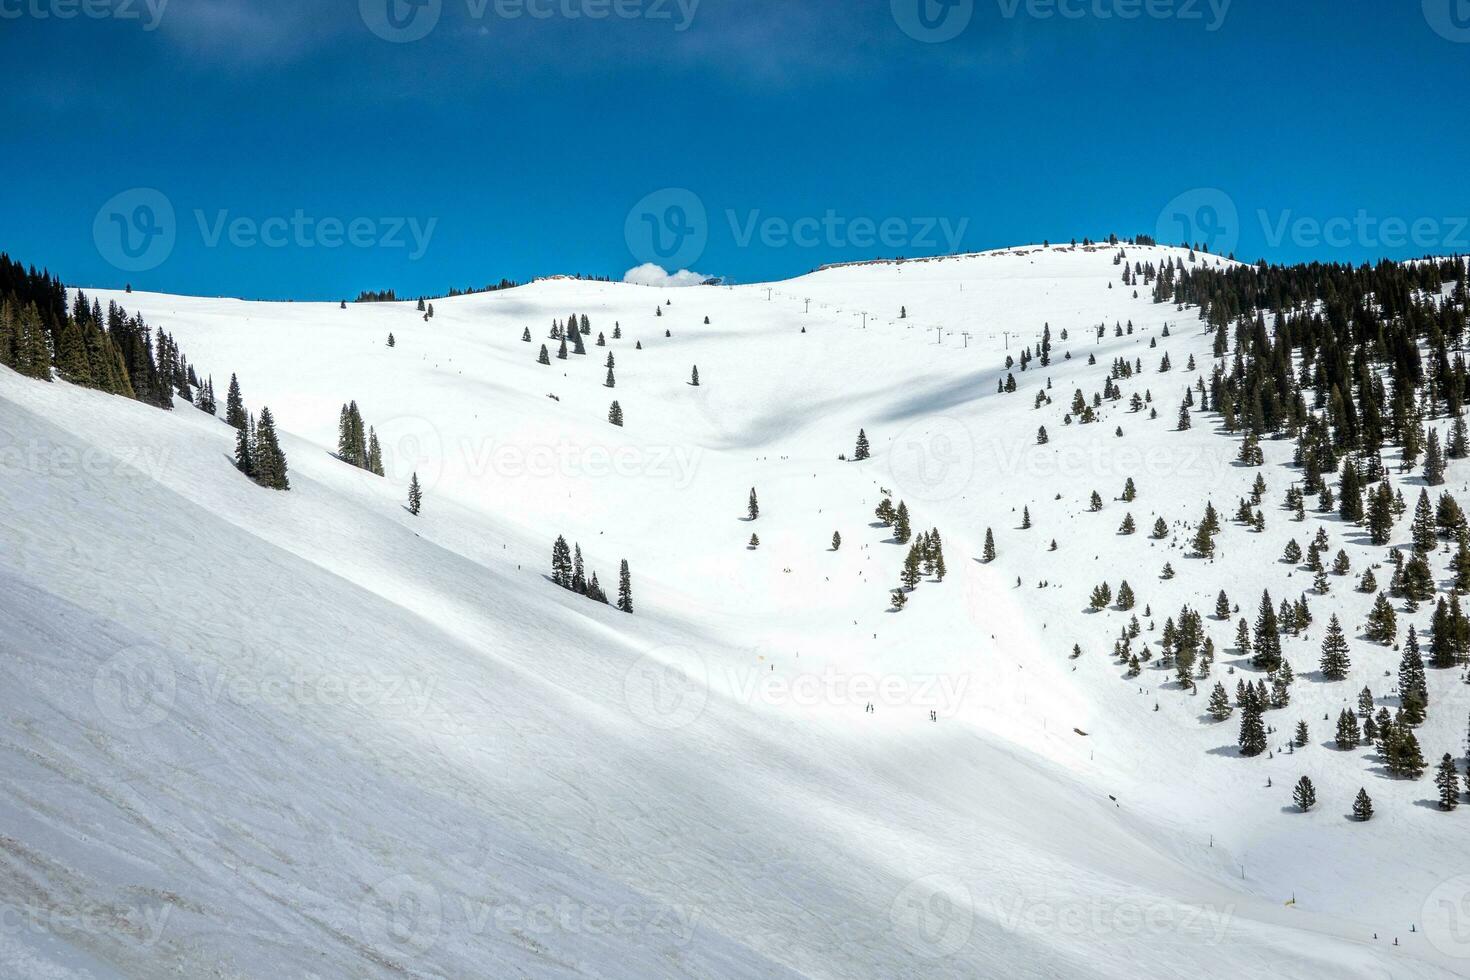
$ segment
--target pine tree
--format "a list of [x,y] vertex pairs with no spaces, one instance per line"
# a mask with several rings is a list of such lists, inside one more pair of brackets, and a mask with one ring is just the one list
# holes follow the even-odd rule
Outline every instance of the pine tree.
[[748,500],[748,518],[752,521],[758,519],[760,511],[756,490],[752,487],[750,490]]
[[916,542],[910,548],[906,556],[900,577],[903,585],[911,591],[915,588],[920,581],[922,554]]
[[1263,591],[1262,598],[1254,631],[1252,664],[1262,670],[1273,671],[1279,667],[1281,660],[1281,650],[1278,620],[1268,591]]
[[1222,721],[1229,717],[1233,709],[1228,695],[1222,683],[1217,682],[1213,690],[1208,703],[1208,711],[1216,721]]
[[633,610],[633,604],[630,572],[627,560],[622,560],[620,566],[619,585],[617,607],[620,611],[631,614]]
[[1430,429],[1427,442],[1425,459],[1423,465],[1423,473],[1426,483],[1431,486],[1442,485],[1445,481],[1444,473],[1445,465],[1441,450],[1439,438],[1436,429]]
[[1442,758],[1437,768],[1435,783],[1439,790],[1439,809],[1446,811],[1451,811],[1459,805],[1460,788],[1459,783],[1459,775],[1451,756],[1447,752]]
[[1398,680],[1400,695],[1405,698],[1412,697],[1416,698],[1421,706],[1427,706],[1429,701],[1425,668],[1414,627],[1411,624],[1399,665]]
[[254,448],[252,444],[251,435],[254,428],[253,421],[247,416],[245,423],[237,429],[235,453],[235,466],[242,473],[248,477],[254,479]]
[[408,509],[411,515],[416,516],[420,514],[422,501],[422,490],[415,471],[412,475],[410,486],[408,492]]
[[1168,529],[1163,517],[1158,517],[1155,522],[1151,536],[1154,540],[1162,540],[1168,536]]
[[571,590],[578,594],[585,595],[587,591],[587,583],[584,560],[579,544],[574,544],[573,551],[571,586]]
[[1252,688],[1246,687],[1244,696],[1241,700],[1241,720],[1238,738],[1238,743],[1242,756],[1253,757],[1265,751],[1267,744],[1267,737],[1262,719],[1263,705]]
[[1430,552],[1435,548],[1436,531],[1433,515],[1427,491],[1421,490],[1411,528],[1412,541],[1415,552],[1422,555]]
[[908,543],[911,537],[910,517],[905,502],[900,501],[895,515],[894,534],[894,540],[901,544]]
[[1299,720],[1295,730],[1293,742],[1296,748],[1304,748],[1309,744],[1310,738],[1308,726],[1305,720]]
[[1134,606],[1136,601],[1134,593],[1125,579],[1120,585],[1117,594],[1117,605],[1120,610],[1125,611],[1131,610]]
[[256,427],[254,443],[254,478],[260,485],[277,490],[289,490],[290,486],[287,474],[287,459],[279,444],[272,414],[268,407],[263,407]]
[[1370,820],[1373,814],[1373,807],[1371,799],[1364,788],[1360,788],[1353,804],[1352,810],[1356,819],[1363,822]]
[[615,382],[614,371],[612,367],[608,367],[605,382],[605,387],[611,388],[615,388]]
[[986,564],[994,561],[996,557],[996,552],[992,528],[987,528],[986,530],[983,554],[982,559]]
[[841,549],[841,536],[839,532],[834,531],[832,537],[831,546],[831,550],[835,552]]
[[691,380],[690,384],[695,387],[700,386],[700,380],[697,365],[692,368]]
[[1226,620],[1230,617],[1232,610],[1226,593],[1223,589],[1218,592],[1215,608],[1215,617],[1219,620]]
[[543,343],[540,348],[540,352],[538,356],[538,363],[544,365],[550,365],[550,358],[547,346]]
[[1351,665],[1348,645],[1336,613],[1331,616],[1321,647],[1320,667],[1324,676],[1330,680],[1341,680],[1345,678]]
[[244,430],[247,425],[247,419],[240,388],[236,375],[232,374],[230,384],[227,393],[226,423],[239,430]]
[[608,421],[613,425],[621,427],[624,422],[623,413],[618,401],[614,400],[611,404],[608,417]]
[[1293,792],[1293,800],[1302,812],[1307,812],[1315,805],[1316,801],[1315,789],[1309,777],[1304,775],[1300,778]]
[[870,456],[870,448],[868,440],[864,430],[860,429],[857,439],[853,459],[857,461],[867,460]]
[[570,548],[564,537],[559,535],[553,545],[552,560],[552,583],[563,588],[570,588],[571,582],[571,559]]

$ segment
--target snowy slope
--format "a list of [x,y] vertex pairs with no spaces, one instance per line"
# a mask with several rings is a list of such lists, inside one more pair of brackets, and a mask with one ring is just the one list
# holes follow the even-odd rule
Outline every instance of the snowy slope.
[[[1292,707],[1268,714],[1277,748],[1300,716],[1312,725],[1314,745],[1269,759],[1237,757],[1234,719],[1217,725],[1159,669],[1129,681],[1107,652],[1126,614],[1083,612],[1092,585],[1127,578],[1161,623],[1186,601],[1207,612],[1221,587],[1251,616],[1261,588],[1293,597],[1311,578],[1276,561],[1287,539],[1316,533],[1279,510],[1291,446],[1269,442],[1264,470],[1233,466],[1237,443],[1205,424],[1172,432],[1191,352],[1207,371],[1210,345],[1196,317],[1122,288],[1110,249],[1033,248],[940,260],[846,266],[767,286],[676,290],[555,279],[500,293],[440,300],[428,323],[408,304],[286,304],[101,292],[173,334],[221,394],[233,370],[252,409],[271,406],[292,468],[289,494],[258,489],[229,466],[234,431],[184,404],[173,413],[0,371],[0,547],[4,547],[0,887],[11,913],[0,932],[0,973],[23,975],[782,977],[1448,976],[1467,970],[1440,900],[1460,901],[1462,813],[1435,812],[1431,783],[1389,780],[1367,756],[1330,749],[1331,718],[1366,684],[1388,696],[1398,654],[1355,640],[1353,677],[1331,685],[1310,675],[1329,611],[1360,624],[1368,600],[1337,579],[1305,640],[1286,641],[1299,677]],[[944,536],[950,577],[921,585],[901,614],[888,607],[904,552],[871,517],[883,487]],[[1195,522],[1208,495],[1227,519],[1259,471],[1269,484],[1265,535],[1227,524],[1212,564],[1145,534],[1154,519]],[[552,587],[545,574],[556,534],[577,542],[609,591],[623,557],[632,565],[637,612],[631,617]],[[1459,752],[1470,698],[1459,678],[1431,672],[1431,718],[1419,735],[1427,758]],[[352,398],[383,440],[388,476],[379,480],[333,458],[339,407]],[[616,389],[605,388],[604,350],[537,365],[552,320],[585,312],[616,357]],[[1094,392],[1119,354],[1145,364],[1097,426],[1062,425],[1073,388]],[[1020,392],[997,395],[1005,354],[1035,340],[1045,322],[1054,331],[1054,364],[1017,375]],[[1360,570],[1383,555],[1332,517],[1327,532]],[[1318,809],[1293,813],[1289,787],[1305,772],[1317,782]],[[1224,678],[1235,628],[1207,618]],[[1344,818],[1360,784],[1379,812],[1368,825]],[[1160,418],[1127,415],[1126,396],[1150,387]],[[861,426],[873,441],[872,460],[841,463]],[[402,507],[412,472],[427,489],[421,517]],[[978,563],[986,527],[996,530],[998,561]],[[1177,250],[1130,247],[1130,260],[1155,261]],[[1114,499],[1131,475],[1140,497],[1127,507]],[[762,501],[759,521],[743,519],[751,486]],[[604,421],[614,397],[627,417],[623,429]],[[1142,531],[1115,535],[1126,508]],[[1055,404],[1032,408],[1048,376]]]

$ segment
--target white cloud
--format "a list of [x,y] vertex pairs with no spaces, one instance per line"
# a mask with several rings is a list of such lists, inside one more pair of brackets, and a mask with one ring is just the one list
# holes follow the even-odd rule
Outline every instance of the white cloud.
[[715,277],[685,269],[670,273],[655,263],[646,263],[629,270],[624,277],[624,282],[651,286],[674,287],[698,286]]

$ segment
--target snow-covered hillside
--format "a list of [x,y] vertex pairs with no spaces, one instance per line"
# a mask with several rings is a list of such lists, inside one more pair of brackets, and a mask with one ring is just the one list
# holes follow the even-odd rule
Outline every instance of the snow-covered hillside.
[[[1351,586],[1385,552],[1333,514],[1296,523],[1280,503],[1294,479],[1290,442],[1266,442],[1263,469],[1235,464],[1239,444],[1205,415],[1175,432],[1183,390],[1214,363],[1198,313],[1133,294],[1108,248],[1036,247],[936,260],[849,265],[770,285],[678,289],[557,279],[501,292],[439,300],[429,321],[410,304],[275,303],[86,291],[169,331],[221,394],[234,371],[250,410],[271,407],[290,463],[290,492],[259,488],[231,467],[235,430],[182,402],[173,412],[0,369],[0,848],[0,974],[17,976],[622,977],[1437,977],[1470,971],[1468,811],[1438,812],[1432,782],[1390,779],[1370,748],[1334,749],[1333,721],[1366,684],[1391,708],[1398,653],[1359,636],[1371,599]],[[1311,574],[1279,560],[1289,538],[1306,546],[1320,525],[1353,566],[1312,602],[1313,627],[1283,644],[1298,675],[1291,707],[1270,711],[1272,756],[1239,757],[1235,718],[1215,723],[1204,709],[1213,682],[1260,676],[1234,648],[1235,618],[1311,588]],[[1184,603],[1201,611],[1218,651],[1213,677],[1191,696],[1155,660],[1130,679],[1110,651],[1130,613],[1086,609],[1094,585],[1131,584],[1149,645]],[[873,516],[885,489],[944,539],[948,577],[919,585],[901,612],[889,605],[906,551]],[[1456,671],[1430,671],[1431,717],[1418,734],[1426,759],[1462,755],[1470,692]],[[547,574],[558,534],[579,547],[609,593],[626,558],[635,590],[633,616],[553,586]],[[379,478],[335,458],[340,407],[352,399],[382,441],[386,476]],[[1063,424],[1076,388],[1090,401],[1117,356],[1143,363],[1093,425]],[[1347,681],[1324,682],[1314,668],[1331,612],[1348,627],[1354,665]],[[587,355],[558,359],[548,329],[573,313],[591,318]],[[1213,561],[1190,557],[1188,543],[1209,499],[1226,522]],[[1264,534],[1229,521],[1258,474],[1266,479]],[[1005,368],[1046,326],[1053,337],[1050,367]],[[1316,783],[1318,807],[1298,813],[1290,792],[1302,774]],[[1128,246],[1129,262],[1186,258],[1178,249]],[[1374,820],[1348,819],[1359,786],[1374,797]],[[1470,462],[1452,462],[1447,490],[1465,493]],[[1228,622],[1211,617],[1221,588],[1240,609]],[[404,507],[411,475],[425,488],[421,515]],[[1307,748],[1285,749],[1299,718],[1312,729]],[[1393,477],[1412,507],[1422,479]],[[1398,617],[1427,633],[1430,606]],[[862,428],[873,457],[847,462]],[[1158,418],[1128,408],[1147,388]],[[988,527],[999,554],[981,562]]]

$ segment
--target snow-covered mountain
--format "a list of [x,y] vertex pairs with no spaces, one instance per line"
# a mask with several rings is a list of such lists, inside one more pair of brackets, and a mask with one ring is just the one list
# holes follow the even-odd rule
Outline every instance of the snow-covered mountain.
[[[173,412],[0,369],[0,788],[0,972],[7,976],[624,977],[1442,977],[1470,971],[1470,869],[1463,812],[1439,812],[1431,779],[1390,779],[1371,748],[1333,748],[1334,721],[1366,685],[1391,708],[1399,653],[1360,637],[1372,598],[1352,586],[1385,552],[1333,513],[1295,522],[1281,500],[1299,475],[1289,441],[1266,441],[1264,468],[1236,464],[1239,443],[1207,413],[1175,431],[1185,387],[1211,370],[1213,339],[1197,316],[1121,283],[1116,247],[1033,247],[944,259],[840,266],[774,285],[677,289],[556,278],[500,292],[437,300],[430,320],[410,304],[265,303],[93,290],[172,334],[221,395],[233,371],[251,411],[270,406],[290,465],[290,491],[263,490],[232,468],[235,429],[181,401]],[[1311,600],[1313,626],[1282,643],[1298,674],[1290,707],[1269,711],[1271,755],[1241,758],[1235,716],[1217,723],[1204,708],[1212,684],[1260,676],[1234,648],[1236,618],[1311,588],[1312,574],[1279,559],[1290,538],[1305,547],[1321,526],[1353,569]],[[1154,660],[1130,678],[1111,646],[1134,613],[1156,652],[1164,621],[1190,604],[1218,649],[1212,677],[1190,695]],[[885,491],[943,540],[947,577],[926,576],[900,612],[889,604],[907,551],[873,515]],[[1457,671],[1430,671],[1432,714],[1417,734],[1427,760],[1462,753],[1470,694]],[[549,554],[558,534],[577,545],[609,594],[629,562],[633,615],[552,585]],[[382,441],[383,478],[336,459],[339,412],[351,400]],[[1075,389],[1090,402],[1118,357],[1142,366],[1092,424],[1066,424]],[[1329,683],[1314,668],[1331,613],[1347,627],[1354,665],[1347,680]],[[558,359],[549,328],[573,314],[590,318],[587,354]],[[1214,560],[1191,557],[1188,544],[1209,500],[1225,520]],[[1264,533],[1229,521],[1259,473],[1266,481]],[[1129,581],[1134,611],[1087,609],[1093,586]],[[1223,262],[1173,249],[1127,245],[1128,262]],[[1006,368],[1050,326],[1051,364]],[[1291,789],[1306,774],[1320,803],[1299,813]],[[1360,786],[1374,797],[1374,820],[1349,819]],[[1452,461],[1446,490],[1465,492],[1470,464]],[[425,491],[420,515],[404,507],[413,474]],[[1298,719],[1311,727],[1306,748],[1286,749]],[[1427,634],[1430,606],[1399,617]],[[1411,506],[1423,481],[1394,477]],[[1240,611],[1213,618],[1220,589]],[[873,456],[849,458],[862,428]]]

